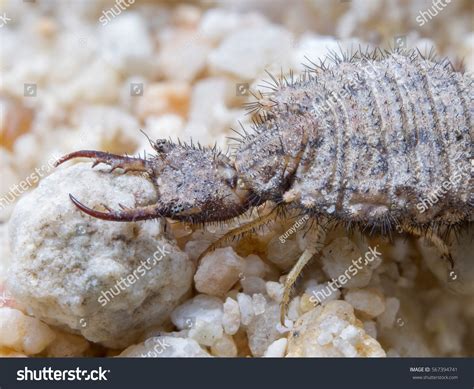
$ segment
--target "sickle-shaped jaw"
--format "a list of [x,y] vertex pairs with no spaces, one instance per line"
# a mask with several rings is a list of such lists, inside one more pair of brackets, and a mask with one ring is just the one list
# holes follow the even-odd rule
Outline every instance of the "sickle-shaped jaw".
[[124,172],[132,171],[145,172],[151,175],[154,173],[150,162],[146,159],[133,157],[123,156],[99,151],[89,150],[81,150],[66,155],[60,158],[55,164],[56,167],[67,161],[77,158],[89,158],[94,159],[93,167],[101,163],[107,164],[112,167],[110,172],[114,171],[115,169],[120,168],[124,170]]
[[102,212],[94,210],[81,203],[72,194],[68,194],[73,204],[83,212],[95,218],[109,221],[126,222],[131,222],[158,218],[164,216],[160,209],[155,205],[133,208],[127,208],[119,204],[121,210],[111,210],[107,208],[108,212]]

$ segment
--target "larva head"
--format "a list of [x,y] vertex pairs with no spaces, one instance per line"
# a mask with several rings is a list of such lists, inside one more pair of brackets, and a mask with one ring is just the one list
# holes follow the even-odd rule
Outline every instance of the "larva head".
[[201,222],[225,220],[241,214],[250,207],[250,191],[239,188],[237,173],[230,159],[214,149],[202,148],[197,148],[174,144],[164,140],[159,140],[153,144],[157,152],[156,158],[151,161],[153,168],[153,174],[159,198],[159,204],[166,216],[174,219],[195,222]]
[[126,208],[121,206],[122,210],[109,210],[105,212],[96,211],[82,204],[71,195],[71,199],[80,210],[94,217],[106,220],[117,221],[132,221],[150,219],[161,217],[167,217],[177,220],[192,222],[206,222],[226,220],[241,214],[251,206],[251,191],[239,188],[237,172],[229,158],[214,149],[202,148],[196,148],[172,143],[165,140],[159,140],[151,143],[157,152],[156,156],[150,159],[146,159],[115,155],[97,151],[78,151],[65,156],[58,161],[59,164],[71,159],[81,157],[94,158],[94,166],[99,163],[104,163],[112,166],[112,170],[119,168],[129,171],[137,171],[146,172],[155,185],[158,199],[156,204],[137,208]]

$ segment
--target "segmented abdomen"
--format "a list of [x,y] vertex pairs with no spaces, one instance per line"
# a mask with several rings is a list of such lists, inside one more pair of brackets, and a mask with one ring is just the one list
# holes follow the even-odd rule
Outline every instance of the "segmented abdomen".
[[309,141],[292,186],[302,206],[345,219],[373,223],[384,223],[389,219],[406,219],[419,223],[439,222],[450,224],[473,218],[473,180],[471,168],[474,113],[472,76],[454,71],[444,63],[436,64],[421,57],[392,54],[381,60],[362,60],[354,62],[342,62],[329,71],[322,72],[313,80],[283,90],[274,97],[282,111],[289,101],[294,103],[293,110],[300,110],[308,122]]

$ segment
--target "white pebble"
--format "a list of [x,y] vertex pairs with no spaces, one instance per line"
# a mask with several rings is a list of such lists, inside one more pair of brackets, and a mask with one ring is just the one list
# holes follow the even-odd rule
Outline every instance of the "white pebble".
[[363,287],[367,285],[370,281],[372,273],[372,269],[368,264],[364,266],[364,258],[359,262],[359,258],[363,257],[363,254],[356,244],[347,238],[336,238],[327,246],[323,250],[321,260],[323,265],[323,269],[325,273],[330,279],[338,281],[338,285],[345,288]]
[[237,255],[231,246],[215,250],[204,257],[201,261],[198,269],[194,277],[196,290],[202,293],[217,296],[224,296],[227,291],[237,282],[242,271],[244,262],[242,258]]
[[187,338],[182,338],[171,336],[157,336],[159,337],[149,338],[144,342],[137,345],[130,346],[121,353],[118,357],[142,357],[155,358],[178,357],[208,357],[211,355],[201,347],[195,340]]
[[257,293],[252,296],[252,300],[254,313],[256,315],[260,315],[264,313],[265,311],[267,302],[263,294]]
[[237,30],[226,37],[220,46],[210,54],[209,61],[212,69],[222,73],[230,73],[242,79],[251,79],[256,78],[268,66],[278,62],[278,66],[284,67],[289,64],[289,54],[291,51],[291,36],[289,32],[281,28],[272,26],[266,26],[262,27],[253,27]]
[[322,332],[317,338],[317,341],[321,346],[331,343],[333,339],[333,336],[328,332]]
[[245,294],[241,293],[237,294],[237,299],[239,306],[241,317],[241,323],[246,326],[250,323],[254,315],[253,306],[251,297]]
[[153,55],[153,43],[141,16],[136,12],[128,11],[122,14],[120,18],[116,18],[105,28],[100,28],[101,34],[99,37],[101,45],[101,52],[103,57],[114,66],[122,71],[129,73],[147,75],[151,74],[154,64]]
[[339,336],[343,339],[351,343],[351,344],[355,344],[359,339],[360,338],[359,331],[356,327],[352,325],[348,325],[347,327],[342,330]]
[[377,321],[382,328],[389,328],[393,327],[398,311],[400,307],[400,301],[396,298],[390,297],[385,300],[385,309],[382,314],[377,317]]
[[222,308],[222,301],[216,297],[204,295],[201,294],[194,297],[178,307],[172,312],[171,317],[173,324],[181,330],[185,329],[189,329],[193,327],[197,318],[205,322],[216,322],[220,324],[222,323],[222,317],[223,313]]
[[26,315],[20,311],[9,307],[4,307],[0,309],[0,347],[6,347],[30,355],[39,353],[43,350],[54,340],[56,335],[48,326],[37,319]]
[[240,314],[239,303],[232,298],[228,297],[225,302],[223,306],[223,313],[222,322],[225,333],[229,335],[234,335],[238,330],[240,326],[240,321],[241,319]]
[[385,309],[385,303],[384,298],[381,294],[374,290],[368,289],[349,289],[344,298],[349,303],[357,310],[363,312],[372,317],[380,315]]
[[281,303],[283,297],[284,289],[284,285],[281,284],[277,282],[272,281],[268,281],[266,284],[266,291],[269,297],[273,299],[276,303]]
[[201,345],[207,346],[211,346],[215,344],[218,340],[222,338],[223,334],[223,328],[221,323],[212,321],[212,322],[207,321],[197,318],[194,324],[189,331],[189,337],[197,341]]
[[375,339],[377,338],[377,329],[376,324],[374,321],[370,321],[364,321],[363,323],[363,327],[366,333],[371,337]]
[[241,280],[240,282],[242,287],[245,294],[252,295],[258,293],[265,293],[266,291],[266,287],[265,282],[262,278],[254,276],[244,276]]
[[232,337],[226,334],[224,334],[221,338],[216,341],[211,347],[211,352],[214,356],[225,357],[236,357],[238,352],[237,347]]
[[250,276],[254,276],[262,278],[267,274],[269,266],[262,261],[257,255],[252,254],[248,256],[243,260],[245,261],[243,274],[247,277]]
[[10,240],[13,258],[8,277],[8,289],[16,300],[27,306],[35,317],[81,333],[86,339],[113,348],[124,348],[136,341],[142,332],[152,324],[159,325],[168,319],[171,312],[192,287],[193,264],[176,244],[163,235],[160,222],[126,223],[109,223],[105,229],[103,221],[90,217],[79,211],[68,198],[70,192],[93,208],[105,203],[112,208],[117,208],[119,203],[131,207],[156,202],[156,190],[149,180],[139,175],[116,173],[109,174],[110,167],[98,167],[91,169],[90,163],[79,163],[68,167],[61,167],[40,182],[38,187],[20,199],[9,222]]
[[282,338],[275,341],[269,345],[263,356],[264,357],[269,357],[280,358],[285,356],[287,344],[288,342],[286,338]]

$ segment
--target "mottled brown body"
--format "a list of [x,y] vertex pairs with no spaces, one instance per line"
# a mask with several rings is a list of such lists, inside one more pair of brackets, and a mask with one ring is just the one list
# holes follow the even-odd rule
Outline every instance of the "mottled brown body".
[[266,110],[267,117],[258,126],[258,135],[244,142],[236,153],[236,166],[238,173],[255,193],[266,198],[281,199],[306,212],[325,215],[343,222],[367,225],[385,231],[398,224],[435,225],[453,225],[472,220],[474,203],[472,166],[474,107],[473,81],[471,75],[455,72],[449,67],[426,60],[418,55],[394,54],[375,60],[361,58],[355,61],[338,63],[329,70],[321,70],[307,79],[281,86],[266,99],[273,101],[273,106]]

